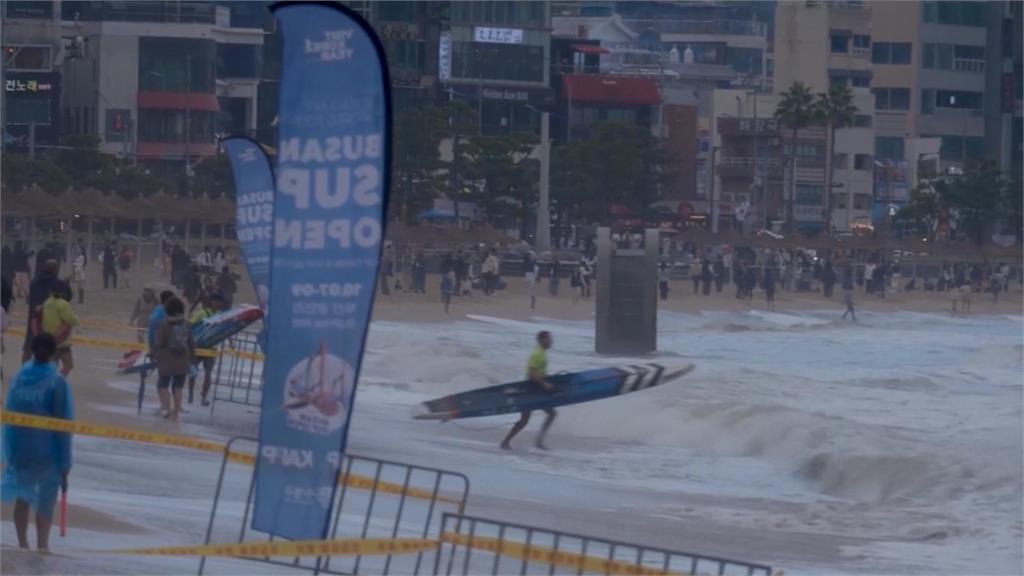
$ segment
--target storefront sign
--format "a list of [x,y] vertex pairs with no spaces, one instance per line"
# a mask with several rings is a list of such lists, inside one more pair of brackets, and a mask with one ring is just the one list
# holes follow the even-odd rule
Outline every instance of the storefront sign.
[[451,79],[451,35],[449,31],[445,31],[440,33],[439,41],[438,56],[438,76],[441,81],[447,81]]
[[420,39],[419,27],[415,24],[407,23],[382,23],[377,26],[379,37],[383,40],[416,40]]
[[484,43],[509,44],[523,44],[523,29],[500,28],[484,27],[474,27],[474,41]]
[[820,206],[816,206],[795,204],[793,207],[794,220],[798,222],[824,222],[824,209]]
[[53,89],[53,85],[49,82],[42,82],[35,80],[29,80],[7,79],[5,82],[5,92],[49,92]]

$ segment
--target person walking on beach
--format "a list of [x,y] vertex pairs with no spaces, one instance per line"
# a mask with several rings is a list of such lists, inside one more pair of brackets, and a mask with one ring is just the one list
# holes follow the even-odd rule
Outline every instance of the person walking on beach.
[[73,257],[72,264],[72,271],[71,282],[73,290],[78,294],[78,304],[84,304],[84,290],[86,278],[85,273],[85,265],[86,259],[84,254],[80,252]]
[[117,268],[118,260],[116,248],[112,241],[108,241],[100,255],[102,266],[103,289],[106,290],[112,287],[115,291],[117,288]]
[[769,267],[765,267],[762,282],[762,286],[765,292],[766,306],[768,310],[774,310],[775,278],[775,274],[773,268]]
[[573,304],[578,303],[582,293],[582,274],[580,266],[576,265],[572,270],[570,274],[570,286],[572,293],[572,300]]
[[159,304],[155,292],[150,288],[145,288],[141,296],[135,303],[129,323],[136,327],[137,341],[141,344],[145,336],[149,318]]
[[[184,302],[175,297],[171,297],[164,306],[166,317],[162,322],[157,332],[154,351],[158,374],[157,388],[161,406],[161,416],[176,422],[181,411],[183,388],[195,356],[195,346],[190,325],[185,320]],[[204,405],[206,405],[204,392]]]
[[[548,363],[547,350],[551,348],[553,341],[550,332],[542,331],[537,334],[537,345],[528,360],[527,377],[534,392],[554,393],[555,387],[546,380]],[[511,450],[510,441],[528,424],[532,410],[522,411],[519,419],[499,446],[505,450]],[[544,439],[558,413],[552,408],[544,408],[543,411],[547,414],[540,433],[535,441],[535,446],[543,450],[547,450]]]
[[851,320],[856,321],[853,299],[854,281],[854,272],[851,264],[847,263],[843,266],[841,286],[843,291],[843,300],[846,310],[842,316],[845,321],[847,314],[851,315]]
[[450,306],[454,289],[455,290],[456,278],[454,270],[449,270],[442,274],[440,285],[441,296],[445,314],[449,313]]
[[130,248],[126,245],[123,245],[120,250],[118,256],[118,265],[121,282],[123,288],[130,288],[129,273],[134,260],[134,255]]
[[664,301],[668,299],[670,274],[669,264],[665,262],[660,262],[658,268],[658,276],[660,299]]
[[37,276],[32,281],[29,287],[27,299],[28,315],[24,341],[22,363],[28,362],[32,355],[31,342],[34,335],[38,333],[38,327],[41,322],[42,305],[50,296],[54,284],[59,282],[58,275],[59,266],[55,260],[47,260],[42,268],[37,270]]
[[553,255],[548,275],[549,277],[549,285],[548,283],[549,294],[554,297],[557,297],[559,291],[560,277],[560,263],[557,257]]
[[701,260],[695,257],[691,261],[689,270],[689,274],[692,280],[693,286],[693,294],[698,294],[700,287],[702,275],[701,264]]
[[70,287],[64,281],[57,281],[52,286],[50,297],[42,305],[40,328],[38,332],[49,333],[55,340],[57,347],[54,358],[61,365],[61,375],[67,377],[74,365],[71,347],[71,339],[72,331],[80,323],[70,305]]
[[425,294],[426,282],[426,267],[424,254],[422,250],[421,250],[416,253],[412,265],[413,288],[414,293]]
[[536,303],[536,293],[539,280],[539,266],[535,254],[531,251],[524,260],[525,272],[525,277],[527,290],[530,300],[530,308],[534,310]]
[[[30,512],[35,510],[36,538],[37,550],[44,554],[49,552],[49,536],[58,490],[67,490],[67,478],[72,464],[71,433],[27,428],[5,425],[3,437],[3,455],[6,466],[2,482],[2,497],[5,502],[14,502],[14,521],[19,548],[28,549],[28,527]],[[38,416],[68,420],[73,420],[73,405],[70,386],[52,361],[58,345],[50,334],[42,333],[33,337],[30,344],[32,360],[18,371],[8,392],[5,410]]]
[[225,309],[230,309],[233,304],[233,299],[238,290],[237,285],[230,271],[229,267],[226,265],[221,268],[216,281],[216,291],[223,297]]
[[831,260],[826,260],[822,270],[822,279],[823,293],[826,298],[831,298],[833,294],[835,281],[836,281],[836,274],[833,266]]
[[21,240],[15,242],[12,257],[13,260],[12,265],[15,295],[15,298],[22,298],[29,294],[31,273],[30,262],[30,258],[34,253],[34,251],[28,251]]
[[710,295],[712,280],[713,282],[713,273],[711,264],[707,258],[703,258],[701,262],[701,270],[702,292],[704,296]]
[[[190,321],[192,327],[211,317],[223,310],[223,297],[219,294],[213,293],[192,313]],[[203,385],[201,391],[201,403],[204,407],[209,405],[208,394],[211,384],[213,371],[216,363],[216,358],[211,356],[206,356],[196,359],[195,364],[203,368]],[[189,404],[193,402],[194,397],[195,375],[189,378]]]

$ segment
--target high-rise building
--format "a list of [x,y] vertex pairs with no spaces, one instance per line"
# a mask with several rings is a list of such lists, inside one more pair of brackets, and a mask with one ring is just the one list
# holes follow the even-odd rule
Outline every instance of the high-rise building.
[[1024,4],[1018,1],[1002,1],[993,3],[989,8],[986,59],[986,93],[992,96],[985,107],[985,130],[987,155],[995,160],[1001,171],[1016,178],[1017,182],[1021,182],[1024,138],[1022,131],[1022,88],[1024,84],[1022,69],[1024,26],[1022,19]]
[[988,11],[995,3],[964,1],[883,2],[871,3],[873,77],[871,86],[876,98],[875,160],[906,160],[912,172],[918,164],[928,160],[927,153],[911,150],[913,139],[936,138],[940,140],[939,160],[941,169],[961,167],[965,161],[985,156],[985,107],[995,104],[994,95],[986,92],[986,73],[988,45]]
[[58,6],[55,2],[27,1],[5,1],[0,4],[2,22],[3,82],[3,145],[31,147],[57,144],[60,137],[61,62],[63,57]]
[[549,2],[482,1],[456,1],[450,3],[450,24],[440,32],[438,74],[442,98],[463,100],[476,109],[482,133],[540,132],[540,107],[551,105],[550,64],[551,15]]
[[262,75],[262,46],[267,15],[265,2],[218,4],[203,2],[63,2],[59,4],[63,35],[79,48],[65,57],[63,67],[62,122],[64,134],[90,134],[100,138],[102,151],[127,155],[157,171],[176,172],[216,153],[218,137],[233,134],[250,134],[256,131],[260,79]]

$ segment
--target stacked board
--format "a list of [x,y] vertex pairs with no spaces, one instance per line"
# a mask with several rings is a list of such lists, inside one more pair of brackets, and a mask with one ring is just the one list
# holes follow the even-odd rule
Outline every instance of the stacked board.
[[656,363],[649,363],[560,374],[547,377],[546,381],[553,385],[553,390],[548,391],[527,380],[498,385],[443,397],[417,405],[413,410],[413,418],[420,419],[448,420],[489,416],[536,410],[586,402],[636,392],[679,379],[695,369],[693,364],[669,366]]
[[[192,327],[192,333],[196,348],[213,348],[264,317],[261,308],[253,306],[241,306],[217,314],[203,320]],[[119,372],[123,374],[137,373],[153,369],[155,365],[144,350],[137,350],[126,353],[118,366]]]

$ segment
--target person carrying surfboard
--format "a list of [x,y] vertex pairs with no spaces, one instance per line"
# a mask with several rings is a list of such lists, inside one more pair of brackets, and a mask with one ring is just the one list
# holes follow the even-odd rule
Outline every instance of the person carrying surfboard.
[[[527,371],[527,378],[536,390],[551,393],[555,391],[555,387],[546,380],[547,372],[547,351],[552,345],[553,341],[550,332],[542,331],[537,334],[537,345],[529,357]],[[510,442],[529,422],[532,410],[521,411],[521,416],[500,445],[503,450],[511,450]],[[547,415],[540,432],[535,442],[535,446],[540,449],[547,450],[544,439],[558,412],[551,408],[542,409]]]

